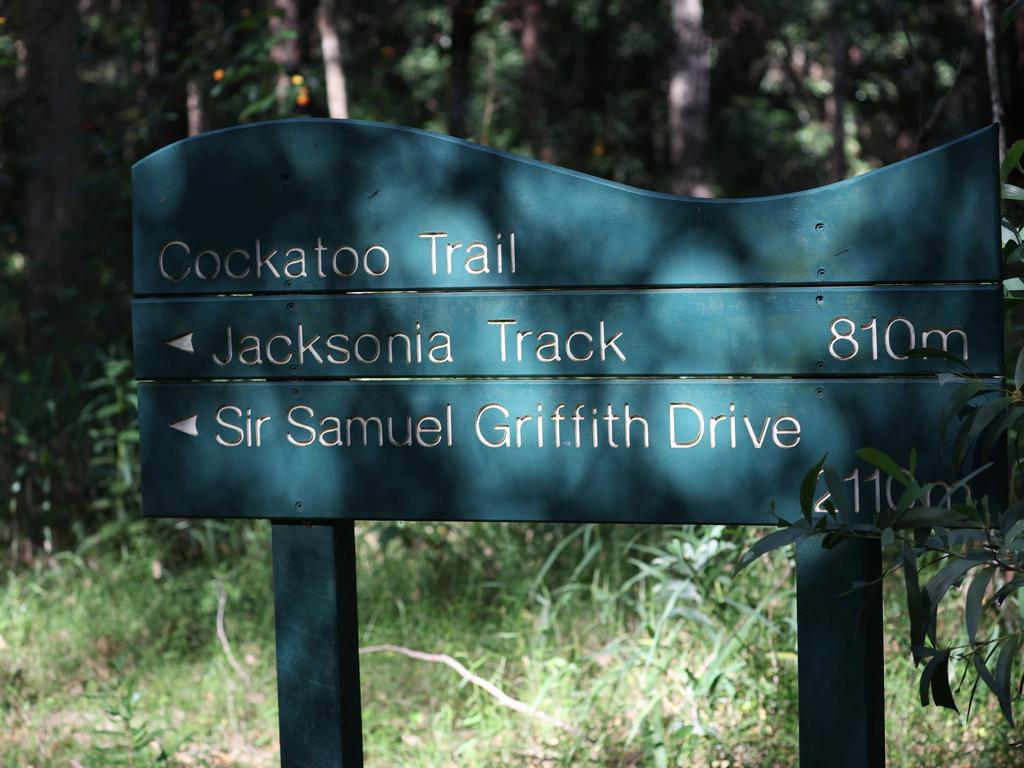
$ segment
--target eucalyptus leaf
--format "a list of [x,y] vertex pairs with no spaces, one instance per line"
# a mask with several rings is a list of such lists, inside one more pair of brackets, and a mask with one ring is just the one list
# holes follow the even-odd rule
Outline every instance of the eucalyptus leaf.
[[813,514],[814,496],[818,478],[827,459],[827,452],[816,465],[806,473],[801,485],[800,492],[800,502],[803,515],[806,520],[810,521]]
[[932,606],[937,606],[948,590],[956,583],[963,579],[969,570],[980,565],[977,560],[955,558],[936,573],[925,586],[925,591]]
[[878,449],[868,447],[860,449],[855,452],[860,459],[884,472],[895,480],[905,486],[908,482],[907,473],[897,462],[884,452]]
[[968,589],[965,605],[965,621],[969,641],[972,645],[976,643],[976,638],[978,623],[985,594],[993,576],[996,570],[994,566],[988,566],[975,575]]
[[1020,520],[1024,520],[1024,502],[1018,502],[1011,505],[1002,512],[1000,516],[999,523],[1000,528],[1005,531],[1010,530],[1015,523]]
[[1024,188],[1022,188],[1013,184],[1003,183],[1002,188],[1002,198],[1007,200],[1024,201]]
[[880,537],[880,543],[882,548],[885,549],[892,545],[895,541],[894,530],[890,527],[885,527],[882,531]]
[[[1000,167],[1000,181],[1005,182],[1016,167],[1017,169],[1024,154],[1024,139],[1016,141],[1007,149],[1002,163]],[[1018,0],[1014,5],[1019,6],[1022,0]]]
[[1000,398],[986,402],[973,411],[963,421],[954,443],[953,452],[954,465],[957,470],[962,466],[970,449],[984,430],[1011,406],[1014,401],[1009,397],[1000,397]]
[[929,695],[931,684],[931,680],[934,675],[938,665],[939,657],[933,657],[927,663],[922,671],[919,683],[919,693],[921,705],[925,707],[930,704],[930,699]]
[[971,480],[983,473],[993,466],[993,462],[988,462],[973,471],[963,478],[954,483],[948,490],[939,503],[939,506],[946,506],[951,500],[955,492],[960,489],[968,486]]
[[991,455],[999,439],[1024,416],[1024,408],[1020,403],[1015,401],[1009,408],[1006,414],[993,424],[986,432],[984,440],[979,444],[978,453],[982,456]]
[[738,573],[764,554],[791,544],[797,543],[814,534],[807,525],[793,525],[771,533],[761,538],[742,555],[739,562]]
[[[900,522],[910,508],[927,495],[929,491],[933,486],[931,483],[924,486],[919,485],[915,482],[911,482],[900,495],[894,511],[893,523],[894,527]],[[908,527],[919,527],[900,524],[899,527],[903,528]]]
[[[916,555],[912,547],[904,543],[901,556],[905,584],[906,600],[910,621],[911,634],[910,643],[912,647],[924,645],[924,613],[918,575]],[[915,653],[915,660],[919,658]]]
[[1020,536],[1023,531],[1024,533],[1024,519],[1016,521],[1009,530],[1004,534],[1003,545],[1006,548],[1011,548],[1013,544]]
[[825,465],[824,470],[826,485],[839,516],[846,525],[850,526],[853,509],[848,497],[844,483],[838,471],[832,465]]
[[933,645],[937,645],[937,604],[931,601],[929,594],[926,590],[922,590],[921,595],[922,611],[925,618],[924,629],[927,637]]
[[1019,635],[1010,635],[1004,642],[999,654],[996,666],[995,677],[996,688],[994,690],[998,698],[1004,716],[1010,726],[1014,727],[1014,721],[1010,688],[1010,679],[1013,662],[1016,656],[1019,645]]
[[941,387],[949,384],[962,383],[967,381],[967,376],[961,373],[944,372],[936,374],[936,378]]
[[972,662],[979,676],[989,689],[998,696],[998,688],[996,680],[989,669],[984,659],[982,659],[980,650],[972,655]]
[[[970,381],[958,387],[940,412],[939,425],[940,441],[944,441],[951,421],[955,418],[972,399],[984,393],[996,389],[990,384],[979,381]],[[962,381],[962,377],[951,374],[939,375],[939,383],[944,383],[943,375]]]
[[948,652],[935,657],[932,661],[938,661],[931,679],[931,687],[932,699],[935,705],[959,712],[950,686],[948,668],[949,656]]
[[999,588],[992,596],[991,601],[999,605],[1013,592],[1024,587],[1024,576],[1019,575]]
[[901,354],[911,359],[937,359],[944,360],[955,363],[964,367],[968,367],[966,362],[960,357],[944,349],[931,347],[919,347],[903,351]]
[[896,530],[903,530],[923,528],[943,528],[947,527],[960,528],[966,527],[973,528],[979,527],[979,523],[974,518],[968,517],[946,507],[910,507],[892,521],[892,528]]

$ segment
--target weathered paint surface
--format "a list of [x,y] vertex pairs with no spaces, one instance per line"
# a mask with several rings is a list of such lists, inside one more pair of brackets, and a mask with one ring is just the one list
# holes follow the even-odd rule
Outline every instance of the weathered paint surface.
[[138,379],[411,377],[580,375],[585,376],[682,375],[884,375],[948,368],[946,361],[905,358],[903,352],[912,346],[946,347],[983,375],[997,374],[1003,363],[999,337],[990,331],[1000,323],[1001,289],[997,286],[928,286],[918,287],[695,289],[616,291],[467,292],[443,294],[372,294],[341,296],[277,296],[135,300],[132,307]]
[[[296,518],[300,519],[409,519],[731,523],[770,524],[769,503],[775,500],[782,515],[797,513],[799,480],[825,451],[845,474],[857,468],[855,449],[877,445],[904,460],[912,447],[935,445],[936,416],[949,391],[927,380],[808,381],[683,379],[679,380],[585,381],[340,382],[140,384],[144,512],[151,516]],[[871,468],[861,467],[857,485],[862,510],[873,507],[879,486],[867,479]],[[921,478],[944,481],[937,449],[921,456]]]
[[329,525],[273,524],[272,536],[281,764],[283,768],[356,768],[362,765],[361,721],[358,658],[355,550],[352,522],[340,522]]
[[[797,614],[800,729],[799,733],[800,765],[836,768],[882,768],[885,764],[884,667],[880,544],[876,541],[847,541],[828,551],[812,538],[797,546]],[[880,586],[852,589],[855,583]]]
[[[771,197],[736,200],[694,200],[635,189],[447,137],[402,127],[353,121],[287,120],[218,131],[173,144],[138,162],[133,169],[134,285],[136,294],[221,293],[395,289],[708,285],[998,280],[998,187],[994,162],[995,129],[987,128],[947,145],[865,175],[817,189]],[[502,245],[501,272],[497,263],[498,234]],[[454,248],[448,273],[448,245]],[[514,234],[515,272],[511,265]]]
[[[863,515],[888,502],[888,482],[854,460],[854,449],[874,445],[901,459],[914,447],[936,446],[936,416],[950,393],[929,379],[900,377],[934,367],[931,362],[899,359],[911,340],[964,353],[959,332],[969,340],[968,362],[981,374],[999,374],[1002,344],[995,128],[990,127],[901,163],[824,188],[755,200],[692,200],[638,190],[424,131],[355,121],[298,120],[266,123],[207,134],[172,145],[138,162],[133,170],[135,352],[139,387],[144,507],[150,517],[273,517],[282,766],[361,766],[353,518],[770,524],[769,500],[788,518],[796,515],[799,480],[826,450]],[[854,543],[826,553],[811,541],[798,552],[802,763],[880,767],[884,761],[880,603],[858,593],[836,601],[854,579],[868,583],[881,577],[877,547]],[[428,337],[435,327],[451,335],[451,361],[318,363],[308,350],[311,334],[415,335],[417,322]],[[597,341],[606,359],[568,360],[603,321],[607,337],[623,332],[615,348]],[[532,331],[521,360],[517,348],[500,358],[499,329]],[[935,447],[920,456],[919,478],[947,481]],[[543,329],[559,335],[560,361],[544,361],[535,341]],[[238,357],[246,335],[259,339],[260,361],[250,366]],[[414,381],[309,381],[330,378],[432,377]],[[357,291],[374,295],[303,296]]]

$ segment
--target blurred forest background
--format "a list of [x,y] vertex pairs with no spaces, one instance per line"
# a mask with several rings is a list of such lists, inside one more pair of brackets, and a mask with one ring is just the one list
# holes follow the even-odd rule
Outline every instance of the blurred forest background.
[[[427,128],[636,186],[682,194],[735,197],[774,194],[820,185],[896,161],[1000,119],[1007,144],[1024,133],[1024,15],[999,28],[1010,0],[725,0],[446,0],[0,0],[0,564],[0,765],[274,765],[277,758],[269,531],[266,523],[141,521],[129,313],[131,236],[129,167],[173,140],[240,123],[284,117],[351,117]],[[362,689],[368,766],[789,765],[796,761],[795,628],[792,564],[782,555],[733,579],[736,555],[752,539],[750,531],[669,527],[367,523],[359,528],[361,636],[365,644],[391,642],[452,655],[514,696],[577,727],[570,733],[513,713],[442,667],[382,654],[365,656]],[[977,705],[973,719],[915,707],[915,675],[896,639],[887,650],[890,763],[911,766],[946,762],[954,752],[965,766],[1020,765],[990,700]],[[899,625],[898,602],[888,602],[890,624]]]

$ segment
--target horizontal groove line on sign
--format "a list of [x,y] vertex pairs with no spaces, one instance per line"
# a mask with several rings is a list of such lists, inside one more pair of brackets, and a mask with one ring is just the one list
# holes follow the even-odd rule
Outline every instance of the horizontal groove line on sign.
[[651,291],[748,290],[822,289],[865,288],[925,288],[972,289],[1001,287],[1002,283],[984,279],[983,281],[957,281],[937,282],[933,281],[883,282],[864,281],[836,282],[803,282],[724,284],[673,284],[669,285],[647,284],[550,286],[434,287],[399,289],[363,290],[310,289],[306,290],[271,290],[240,293],[211,291],[207,292],[191,292],[133,293],[133,299],[247,298],[282,296],[292,297],[309,296],[324,297],[328,296],[389,295],[431,295],[489,293],[615,292]]
[[[567,375],[520,375],[516,376],[474,375],[445,377],[409,376],[381,377],[313,377],[205,378],[181,378],[137,379],[138,384],[242,384],[265,383],[292,384],[307,383],[425,383],[448,382],[593,382],[615,383],[671,381],[781,381],[815,383],[855,382],[860,384],[875,382],[901,382],[936,383],[936,373],[910,373],[896,374],[829,375],[825,374],[808,375],[792,374],[739,374],[633,375],[593,375],[589,376]],[[964,382],[976,380],[998,383],[1006,378],[998,373],[984,372],[965,378]]]

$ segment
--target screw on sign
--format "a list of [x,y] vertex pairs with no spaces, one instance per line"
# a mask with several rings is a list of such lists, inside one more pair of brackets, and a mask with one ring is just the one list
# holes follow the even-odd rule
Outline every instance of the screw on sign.
[[[748,200],[692,200],[634,189],[427,132],[357,121],[304,120],[266,123],[202,135],[162,149],[134,166],[134,335],[139,397],[145,512],[149,516],[252,517],[272,519],[282,764],[286,766],[361,766],[353,525],[354,519],[485,520],[770,524],[769,501],[795,511],[802,472],[825,452],[843,468],[859,511],[893,503],[890,479],[858,465],[854,450],[869,444],[898,455],[930,441],[945,396],[929,373],[937,362],[907,351],[928,347],[966,359],[980,376],[1001,374],[1002,336],[994,127],[905,161],[819,190]],[[801,760],[810,765],[883,765],[880,600],[846,592],[850,582],[879,575],[878,547],[850,543],[833,550],[797,550]],[[947,482],[937,455],[921,455],[919,473]]]

